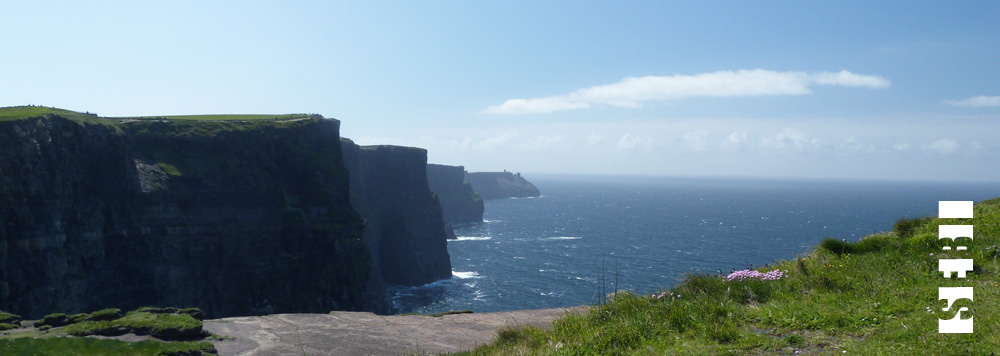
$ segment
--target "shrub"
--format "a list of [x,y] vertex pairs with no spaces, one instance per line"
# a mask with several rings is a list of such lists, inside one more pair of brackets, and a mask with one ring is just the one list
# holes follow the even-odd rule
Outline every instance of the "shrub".
[[62,313],[53,313],[45,316],[40,320],[35,323],[35,326],[38,327],[45,325],[56,327],[63,326],[69,324],[69,319],[66,314]]
[[837,255],[866,253],[871,252],[880,251],[887,243],[885,235],[874,235],[855,242],[848,242],[831,238],[824,239],[820,244],[822,248]]
[[934,219],[931,217],[922,217],[918,218],[904,218],[897,221],[894,225],[893,231],[900,237],[904,238],[912,236],[916,229],[931,222]]

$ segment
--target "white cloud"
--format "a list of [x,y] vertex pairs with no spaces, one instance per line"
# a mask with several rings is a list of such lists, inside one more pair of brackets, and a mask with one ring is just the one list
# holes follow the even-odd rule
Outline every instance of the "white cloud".
[[489,114],[519,114],[546,113],[558,111],[589,108],[591,104],[584,102],[576,102],[558,97],[548,97],[550,98],[530,99],[514,99],[508,100],[499,106],[492,106],[480,112],[482,113]]
[[587,139],[587,143],[591,145],[595,145],[603,141],[604,140],[604,136],[600,134],[592,132],[588,137]]
[[516,137],[516,133],[510,132],[505,132],[502,134],[482,141],[478,143],[478,147],[488,148],[499,145],[504,144],[510,141]]
[[959,147],[956,141],[948,139],[942,139],[937,141],[936,141],[927,146],[927,149],[938,152],[943,153],[952,153]]
[[836,146],[841,150],[852,152],[866,152],[870,153],[876,151],[876,146],[872,144],[865,143],[853,136],[851,136],[846,139],[844,143]]
[[534,149],[545,148],[551,145],[561,141],[565,136],[558,134],[556,135],[540,135],[535,137],[534,140],[530,140],[522,144],[522,148],[529,149]]
[[693,97],[733,97],[787,95],[803,95],[811,93],[810,87],[816,85],[831,85],[851,87],[886,88],[892,83],[879,76],[856,74],[848,71],[807,73],[803,72],[780,72],[758,69],[752,70],[724,71],[689,75],[627,77],[617,83],[583,88],[564,95],[530,99],[510,99],[499,105],[489,107],[479,112],[485,114],[527,114],[591,108],[595,105],[603,105],[630,108],[641,108],[643,103],[683,99]]
[[976,154],[982,151],[985,147],[978,141],[972,141],[969,145],[968,149],[969,153]]
[[726,143],[732,145],[739,145],[748,142],[748,133],[745,131],[737,131],[732,133],[726,138]]
[[648,147],[653,144],[653,140],[645,136],[633,136],[627,132],[620,138],[618,142],[617,147],[621,149],[629,150],[641,145],[642,146]]
[[772,136],[762,137],[760,142],[761,146],[774,149],[795,148],[819,147],[821,141],[817,138],[813,137],[806,133],[792,128],[785,128],[780,132]]
[[697,131],[685,133],[682,139],[685,144],[695,150],[701,151],[707,148],[708,144],[705,139],[708,134],[708,132],[704,130],[699,130]]
[[960,100],[943,100],[944,103],[952,106],[963,107],[1000,107],[1000,96],[977,96],[969,98]]
[[893,148],[898,151],[903,151],[907,150],[912,146],[909,144],[896,144],[898,145],[894,145]]
[[836,85],[850,87],[885,88],[892,84],[887,80],[879,76],[873,76],[856,74],[845,70],[836,73],[826,72],[814,73],[810,75],[813,82],[822,85]]

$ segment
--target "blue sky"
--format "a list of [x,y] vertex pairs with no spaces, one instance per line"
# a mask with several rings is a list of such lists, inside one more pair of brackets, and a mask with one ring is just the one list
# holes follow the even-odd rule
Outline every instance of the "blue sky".
[[471,171],[506,169],[530,173],[637,174],[651,175],[945,180],[995,180],[1000,174],[1000,53],[1000,2],[662,2],[503,1],[499,2],[219,2],[87,2],[7,1],[0,3],[0,35],[7,50],[0,57],[0,106],[36,104],[113,116],[218,113],[319,113],[342,121],[342,134],[364,144],[396,144],[428,148],[431,162],[466,166]]

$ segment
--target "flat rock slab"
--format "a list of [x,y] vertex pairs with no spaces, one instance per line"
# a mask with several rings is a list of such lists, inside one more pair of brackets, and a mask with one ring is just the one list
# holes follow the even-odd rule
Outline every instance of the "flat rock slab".
[[451,353],[470,349],[493,340],[498,330],[506,327],[530,325],[545,328],[551,327],[552,321],[569,313],[585,312],[586,307],[565,308],[511,311],[507,312],[459,314],[436,317],[417,315],[395,315],[383,316],[361,312],[332,312],[328,314],[282,314],[248,317],[237,317],[204,321],[204,329],[214,334],[232,338],[213,342],[221,356],[308,355],[399,355]]

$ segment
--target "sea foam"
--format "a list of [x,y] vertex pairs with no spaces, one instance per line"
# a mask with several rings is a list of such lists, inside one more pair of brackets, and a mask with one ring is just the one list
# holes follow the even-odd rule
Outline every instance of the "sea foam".
[[490,240],[493,238],[490,236],[458,236],[457,238],[452,241],[475,241]]
[[479,278],[479,274],[476,272],[469,271],[471,272],[452,271],[452,275],[457,278],[461,279],[478,278]]

